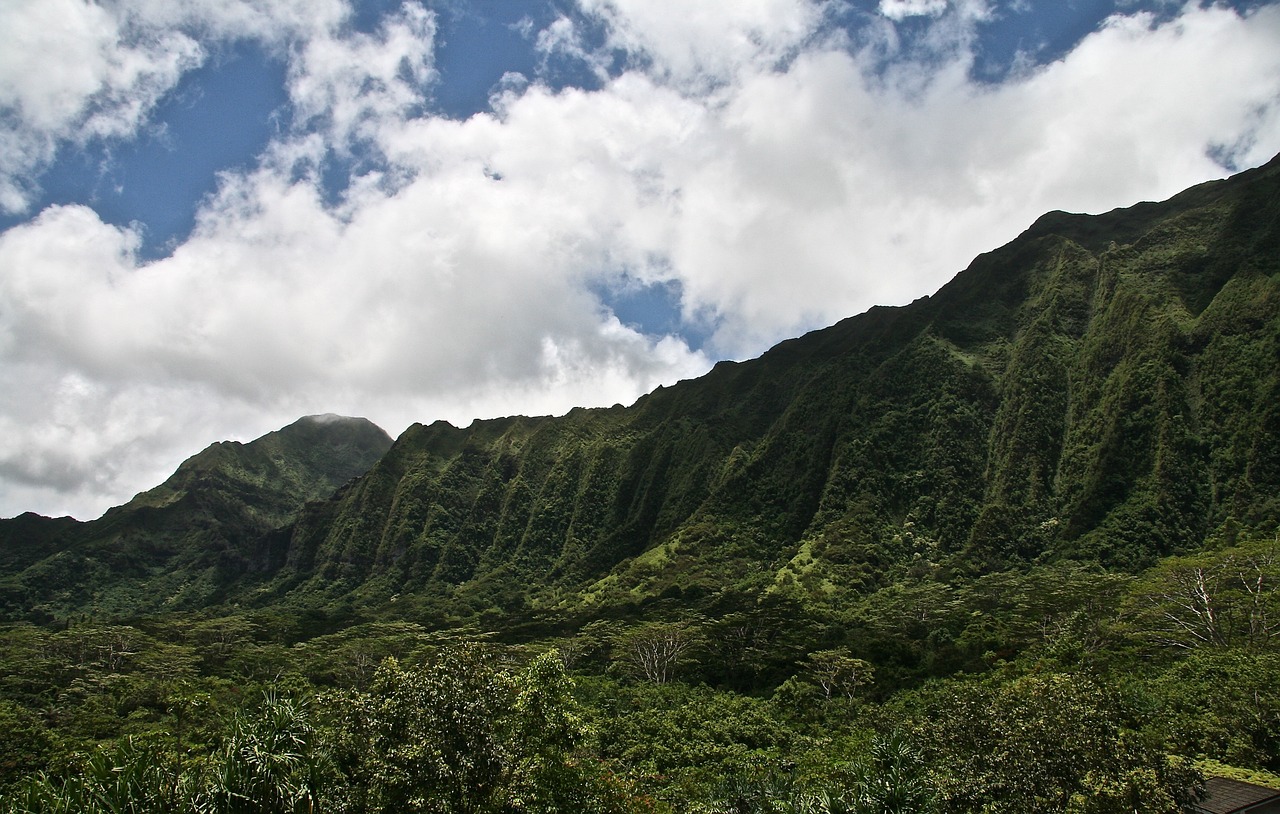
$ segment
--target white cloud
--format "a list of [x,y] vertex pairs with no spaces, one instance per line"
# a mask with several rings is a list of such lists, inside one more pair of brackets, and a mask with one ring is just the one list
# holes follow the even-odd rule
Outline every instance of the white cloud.
[[188,0],[179,4],[166,0],[124,0],[107,4],[78,0],[10,0],[0,5],[0,171],[0,213],[24,212],[34,197],[40,173],[53,161],[58,149],[82,146],[94,139],[130,138],[145,122],[159,100],[175,86],[183,73],[201,64],[208,55],[201,38],[211,44],[226,40],[250,38],[269,48],[281,49],[295,41],[322,43],[345,21],[348,11],[342,0]]
[[324,36],[341,28],[350,18],[350,9],[346,0],[181,0],[118,0],[110,5],[122,16],[138,24],[157,29],[185,29],[196,35],[215,40],[234,39],[251,39],[273,48],[283,48],[312,36]]
[[948,0],[881,0],[878,9],[882,15],[896,21],[918,16],[937,17],[947,10]]
[[81,143],[90,138],[120,137],[134,132],[160,96],[174,85],[183,71],[200,61],[203,52],[197,42],[177,31],[163,32],[147,38],[133,38],[122,21],[98,5],[71,0],[16,0],[0,5],[0,124],[0,212],[21,212],[27,207],[37,174],[51,161],[61,140]]
[[200,387],[183,388],[171,382],[152,384],[143,379],[116,383],[71,372],[51,371],[47,365],[7,362],[0,370],[0,481],[3,485],[4,516],[35,509],[51,515],[72,514],[86,518],[130,498],[133,493],[160,483],[182,460],[208,442],[223,437],[236,426],[251,426],[262,419],[259,405],[237,404],[223,393]]
[[605,24],[609,34],[606,49],[620,49],[650,62],[648,70],[691,91],[713,88],[744,72],[767,70],[792,54],[816,33],[824,20],[823,4],[806,0],[740,0],[730,3],[675,0],[579,0],[582,10]]
[[[1171,193],[1222,172],[1206,154],[1206,147],[1242,136],[1241,165],[1259,163],[1280,148],[1280,129],[1266,126],[1280,111],[1280,9],[1271,6],[1245,19],[1224,8],[1188,6],[1177,20],[1159,26],[1147,15],[1116,18],[1062,60],[993,87],[970,79],[971,50],[955,51],[957,18],[938,21],[952,32],[934,39],[939,52],[878,72],[880,54],[817,47],[807,50],[781,71],[756,68],[711,94],[691,113],[688,95],[682,97],[687,132],[656,141],[642,150],[669,201],[661,210],[619,215],[633,258],[657,255],[683,284],[689,309],[712,308],[722,319],[712,348],[732,356],[751,355],[782,336],[884,303],[900,303],[934,290],[978,253],[1007,241],[1045,210],[1097,211]],[[591,106],[591,116],[603,116],[609,104],[635,105],[635,126],[667,127],[665,113],[681,109],[674,101],[655,102],[665,84],[638,96],[634,76],[612,84]],[[672,72],[660,67],[649,75],[664,84]],[[573,130],[591,134],[587,124],[574,119]]]
[[[231,178],[189,239],[169,258],[144,265],[135,260],[136,235],[102,223],[87,207],[58,207],[0,237],[0,302],[6,303],[0,351],[10,368],[30,378],[77,382],[77,399],[59,385],[36,390],[14,381],[8,391],[33,408],[7,412],[28,429],[0,451],[0,475],[53,490],[76,480],[74,495],[38,505],[47,511],[64,511],[139,490],[156,468],[137,466],[133,440],[164,441],[172,465],[190,452],[191,438],[251,437],[306,413],[329,411],[370,416],[395,432],[418,419],[446,418],[465,425],[473,417],[522,412],[562,412],[575,405],[633,399],[657,384],[703,372],[708,362],[674,339],[649,340],[620,325],[580,284],[600,246],[575,246],[581,226],[528,221],[545,198],[529,185],[509,193],[478,170],[451,169],[386,196],[376,188],[355,195],[342,217],[324,206],[311,180],[290,181],[287,168],[267,167],[250,176]],[[107,413],[136,417],[154,405],[151,421],[111,421]],[[111,458],[119,467],[89,472],[99,457]],[[29,488],[8,493],[30,499],[43,496]]]
[[290,65],[288,85],[296,119],[305,126],[322,119],[332,147],[345,150],[353,139],[370,141],[389,122],[399,119],[424,104],[428,83],[434,79],[433,62],[434,16],[421,6],[406,4],[398,13],[386,19],[377,35],[358,34],[315,36],[302,45]]
[[882,16],[898,23],[912,17],[938,18],[950,11],[958,18],[971,21],[989,20],[992,16],[993,11],[989,0],[881,0],[877,10]]
[[[255,170],[225,176],[189,239],[162,261],[140,262],[136,233],[105,224],[87,207],[54,207],[0,238],[0,515],[29,509],[90,515],[154,483],[200,445],[221,437],[247,439],[309,413],[365,414],[394,433],[412,421],[561,412],[572,406],[627,402],[657,384],[699,374],[711,361],[674,337],[645,337],[619,323],[591,292],[627,281],[680,284],[687,316],[710,315],[718,327],[708,346],[715,356],[750,357],[777,340],[884,303],[902,303],[935,290],[974,256],[1009,240],[1046,209],[1098,211],[1168,194],[1223,172],[1207,155],[1215,145],[1246,167],[1280,150],[1280,6],[1248,14],[1191,5],[1163,25],[1145,15],[1117,16],[1057,63],[1024,70],[999,86],[972,81],[973,31],[987,4],[883,3],[881,14],[934,13],[923,52],[894,54],[882,37],[842,38],[828,32],[824,5],[793,0],[668,3],[590,0],[585,7],[607,30],[606,51],[592,52],[567,16],[536,37],[544,53],[572,54],[601,71],[617,47],[631,53],[633,68],[590,92],[511,81],[496,96],[494,112],[457,121],[427,114],[434,75],[434,19],[417,5],[405,5],[372,34],[350,31],[340,5],[249,3],[172,5],[154,0],[131,13],[190,41],[189,56],[167,63],[156,55],[189,53],[174,46],[154,51],[134,73],[96,70],[94,81],[56,79],[72,91],[29,128],[48,144],[111,107],[98,87],[151,88],[114,121],[136,128],[173,71],[201,57],[199,36],[272,38],[289,60],[288,87],[301,127],[275,141]],[[371,149],[380,159],[333,204],[318,183],[325,156]],[[120,62],[129,48],[118,31],[77,46]],[[273,20],[292,34],[254,33]]]

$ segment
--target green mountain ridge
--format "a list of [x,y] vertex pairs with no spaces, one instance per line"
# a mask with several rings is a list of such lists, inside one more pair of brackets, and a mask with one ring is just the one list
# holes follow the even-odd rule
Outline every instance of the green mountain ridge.
[[[977,574],[1033,562],[1081,560],[1132,572],[1239,528],[1266,532],[1280,524],[1280,159],[1263,167],[1190,189],[1163,203],[1145,203],[1095,216],[1048,212],[1011,243],[979,257],[937,293],[903,307],[880,307],[778,345],[753,361],[721,363],[703,377],[656,389],[627,408],[576,409],[561,417],[510,417],[457,428],[445,423],[415,425],[382,450],[368,427],[351,452],[315,459],[310,440],[272,459],[265,438],[248,445],[215,445],[186,462],[171,480],[78,530],[29,533],[3,520],[3,601],[8,617],[58,615],[87,604],[115,614],[233,602],[322,610],[339,620],[386,612],[437,625],[645,613],[673,602],[694,610],[730,607],[748,597],[864,593],[930,568]],[[62,551],[34,559],[53,540]]]
[[365,420],[312,416],[247,444],[216,443],[182,464],[168,481],[89,523],[27,515],[0,522],[0,812],[230,810],[522,812],[855,812],[1179,814],[1220,776],[1280,786],[1280,225],[1280,159],[1170,199],[1093,216],[1049,212],[1011,243],[983,255],[930,298],[868,312],[614,408],[412,427],[394,441]]
[[576,410],[561,418],[507,418],[460,429],[441,423],[409,428],[385,458],[335,502],[308,509],[293,528],[275,594],[309,602],[347,600],[373,607],[410,593],[448,622],[472,612],[507,613],[635,603],[660,597],[713,597],[732,585],[770,592],[792,584],[807,592],[874,588],[921,559],[980,571],[1043,558],[1079,558],[1131,570],[1195,547],[1224,522],[1263,530],[1280,523],[1280,320],[1280,192],[1276,161],[1230,180],[1197,186],[1162,204],[1148,203],[1096,216],[1049,213],[1010,244],[980,257],[937,294],[900,308],[879,308],[777,346],[755,361],[719,364],[706,376],[654,391],[628,408]]
[[312,415],[248,443],[218,442],[183,462],[169,479],[93,521],[81,523],[68,518],[50,519],[28,514],[0,523],[6,567],[0,585],[0,605],[8,617],[59,615],[80,611],[125,615],[167,609],[200,607],[221,601],[227,588],[243,576],[269,568],[268,554],[258,544],[269,531],[291,522],[306,502],[327,498],[340,486],[363,473],[392,445],[389,435],[365,419]]

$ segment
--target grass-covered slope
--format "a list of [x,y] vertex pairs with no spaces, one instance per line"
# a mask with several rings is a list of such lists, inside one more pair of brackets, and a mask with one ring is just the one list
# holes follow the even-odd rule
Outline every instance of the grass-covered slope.
[[1050,213],[1013,242],[978,259],[936,295],[900,308],[879,308],[776,347],[750,363],[722,363],[706,376],[656,391],[626,409],[576,410],[563,417],[484,420],[462,430],[443,423],[412,427],[370,472],[333,502],[308,508],[280,546],[283,564],[270,599],[379,605],[395,598],[448,620],[541,607],[579,610],[673,598],[711,602],[726,591],[827,593],[875,587],[923,561],[981,570],[1042,558],[1083,558],[1131,570],[1194,547],[1218,527],[1275,528],[1280,511],[1280,162],[1189,190],[1171,200],[1093,216]]
[[229,586],[272,568],[266,534],[291,522],[306,502],[328,498],[337,488],[368,470],[392,444],[383,430],[364,420],[313,415],[249,443],[219,442],[183,462],[167,481],[89,523],[27,515],[0,522],[0,551],[4,577],[0,584],[0,611],[10,617],[41,618],[75,612],[129,614],[166,609],[198,607],[223,600]]

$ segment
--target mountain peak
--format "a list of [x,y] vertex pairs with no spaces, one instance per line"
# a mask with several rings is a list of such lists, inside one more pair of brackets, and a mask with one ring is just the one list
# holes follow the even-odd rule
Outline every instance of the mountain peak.
[[291,425],[308,423],[312,424],[325,425],[376,426],[374,423],[363,417],[354,417],[331,413],[324,413],[304,416],[300,418]]

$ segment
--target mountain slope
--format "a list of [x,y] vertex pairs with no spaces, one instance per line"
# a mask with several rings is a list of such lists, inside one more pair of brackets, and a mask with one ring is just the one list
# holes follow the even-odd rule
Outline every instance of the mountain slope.
[[125,614],[158,609],[200,607],[221,599],[225,589],[243,576],[264,571],[272,564],[261,540],[271,530],[290,523],[306,502],[326,498],[342,485],[365,472],[391,446],[391,439],[379,428],[364,419],[312,415],[249,443],[220,442],[185,461],[165,483],[87,523],[27,515],[0,523],[0,539],[9,577],[0,583],[0,604],[7,616],[61,614],[74,610]]
[[628,409],[576,410],[563,417],[480,421],[463,430],[441,423],[406,430],[385,458],[334,502],[308,508],[288,536],[274,596],[310,604],[339,601],[377,605],[412,592],[415,612],[448,620],[541,607],[569,609],[633,603],[665,596],[716,598],[728,591],[836,591],[869,588],[920,562],[986,570],[1041,557],[1079,557],[1135,569],[1169,553],[1195,548],[1218,526],[1275,527],[1280,515],[1280,162],[1232,178],[1195,187],[1168,201],[1090,216],[1049,213],[1013,242],[978,259],[936,295],[900,308],[880,308],[778,346],[754,361],[720,364],[706,376],[653,392]]
[[183,465],[168,482],[87,525],[27,517],[1,524],[0,597],[9,616],[58,615],[84,608],[124,614],[229,601],[305,608],[337,619],[381,610],[431,623],[514,623],[534,611],[585,618],[670,604],[717,613],[763,596],[837,597],[936,569],[986,571],[1043,559],[1076,558],[1132,570],[1238,529],[1275,530],[1280,515],[1280,160],[1236,177],[1195,187],[1171,199],[1094,216],[1048,213],[1012,242],[979,258],[936,294],[900,308],[879,308],[777,346],[754,361],[720,364],[704,377],[657,390],[627,408],[577,409],[564,416],[414,425],[393,444],[368,422],[306,420],[248,445],[215,445]]

